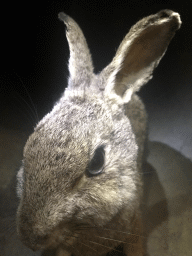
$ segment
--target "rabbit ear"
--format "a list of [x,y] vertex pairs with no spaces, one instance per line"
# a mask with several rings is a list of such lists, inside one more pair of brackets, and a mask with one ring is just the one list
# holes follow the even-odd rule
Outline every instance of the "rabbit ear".
[[69,80],[69,87],[72,86],[72,87],[79,86],[89,86],[91,78],[93,74],[93,68],[92,61],[88,46],[85,38],[82,31],[76,22],[69,16],[62,12],[58,14],[58,16],[60,20],[64,22],[67,28],[66,33],[70,51],[69,66],[70,79]]
[[125,104],[131,99],[131,95],[152,78],[152,72],[157,65],[164,54],[169,43],[174,35],[176,30],[180,28],[181,22],[179,14],[176,13],[169,10],[164,10],[156,14],[149,16],[141,20],[133,26],[120,45],[114,58],[110,64],[100,73],[102,80],[107,80],[106,89],[108,95],[111,96],[119,95]]

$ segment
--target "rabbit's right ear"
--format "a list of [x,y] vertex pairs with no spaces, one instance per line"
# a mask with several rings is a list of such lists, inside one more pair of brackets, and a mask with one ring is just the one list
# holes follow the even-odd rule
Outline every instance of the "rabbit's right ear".
[[82,88],[89,87],[93,76],[93,68],[91,55],[85,38],[83,33],[78,24],[69,16],[62,12],[58,14],[58,18],[65,23],[66,27],[66,34],[69,46],[70,51],[69,66],[69,73],[70,77],[68,86],[74,88]]
[[112,61],[100,74],[101,79],[106,82],[105,87],[106,95],[113,98],[115,97],[124,101],[122,103],[127,103],[131,99],[131,95],[152,78],[152,73],[167,49],[169,43],[174,35],[176,30],[180,28],[181,22],[179,14],[169,10],[164,10],[156,14],[149,16],[141,20],[133,26],[120,45],[114,58]]

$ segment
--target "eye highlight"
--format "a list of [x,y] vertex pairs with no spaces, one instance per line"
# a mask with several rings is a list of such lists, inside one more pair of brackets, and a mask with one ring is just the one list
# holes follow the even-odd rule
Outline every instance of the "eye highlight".
[[94,155],[88,166],[87,171],[88,175],[90,176],[94,176],[99,174],[102,173],[105,160],[105,153],[104,146],[100,146],[95,150]]

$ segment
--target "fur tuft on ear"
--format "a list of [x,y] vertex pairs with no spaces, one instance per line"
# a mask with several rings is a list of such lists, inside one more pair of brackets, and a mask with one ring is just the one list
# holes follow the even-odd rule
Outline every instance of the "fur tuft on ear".
[[125,103],[129,102],[133,93],[139,90],[141,86],[148,82],[152,77],[152,73],[155,68],[163,56],[167,48],[177,29],[180,29],[181,22],[179,14],[169,10],[164,10],[156,14],[149,16],[141,20],[132,27],[120,45],[114,58],[110,64],[99,74],[106,82],[106,94],[113,97],[120,96],[121,100]]

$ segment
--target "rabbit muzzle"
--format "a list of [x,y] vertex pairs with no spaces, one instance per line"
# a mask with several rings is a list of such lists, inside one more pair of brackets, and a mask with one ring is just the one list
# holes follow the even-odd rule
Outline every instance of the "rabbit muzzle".
[[[18,226],[18,234],[20,239],[26,246],[34,251],[49,249],[52,249],[57,247],[61,244],[63,248],[66,244],[66,248],[72,246],[75,241],[77,237],[73,236],[71,236],[71,232],[69,230],[62,227],[62,229],[58,227],[53,230],[49,231],[48,234],[40,234],[38,228],[34,227],[29,227],[26,229],[22,226]],[[33,231],[28,231],[31,230]]]

